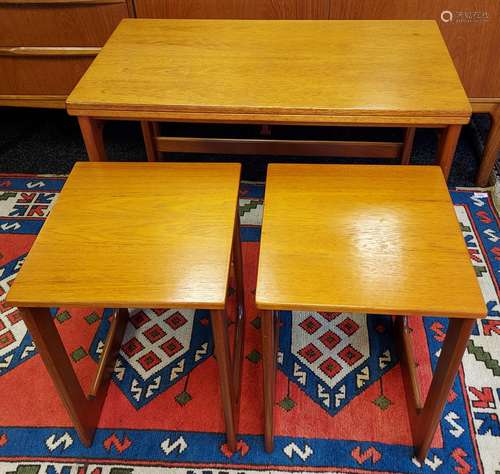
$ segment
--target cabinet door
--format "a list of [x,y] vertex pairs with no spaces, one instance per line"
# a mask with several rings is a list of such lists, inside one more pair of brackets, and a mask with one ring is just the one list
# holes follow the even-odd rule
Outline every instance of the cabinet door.
[[152,18],[187,18],[210,19],[327,19],[330,0],[134,0],[137,17]]
[[434,19],[438,23],[465,88],[470,98],[487,98],[500,97],[500,0],[331,0],[330,19]]

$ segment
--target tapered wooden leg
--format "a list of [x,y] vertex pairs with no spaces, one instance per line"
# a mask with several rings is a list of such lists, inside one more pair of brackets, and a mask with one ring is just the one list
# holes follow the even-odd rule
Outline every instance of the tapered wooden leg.
[[476,179],[476,185],[483,187],[488,185],[488,181],[499,155],[500,147],[500,103],[490,112],[491,120],[491,126],[478,173]]
[[94,398],[99,396],[100,391],[106,391],[114,369],[116,358],[120,349],[123,338],[126,328],[129,314],[127,309],[122,308],[114,311],[111,319],[111,323],[101,355],[95,376],[88,398]]
[[448,329],[438,362],[424,406],[418,417],[418,423],[414,432],[414,442],[416,450],[416,454],[419,461],[423,462],[426,456],[433,438],[450,391],[456,376],[472,330],[473,326],[476,321],[475,319],[468,319],[454,318],[450,319]]
[[80,385],[48,308],[19,308],[20,313],[34,341],[38,351],[50,375],[58,393],[64,404],[82,442],[87,447],[91,445],[95,431],[98,422],[104,396],[91,401],[87,399]]
[[402,372],[410,415],[414,413],[419,414],[422,408],[421,395],[416,371],[416,367],[410,327],[408,325],[408,320],[407,316],[396,316],[395,323],[395,331],[398,336],[397,345],[400,361],[402,368]]
[[225,311],[217,310],[211,310],[211,319],[214,342],[214,348],[218,366],[221,394],[227,437],[227,445],[231,451],[236,451],[236,433],[234,419],[234,390],[232,382],[232,367],[226,316]]
[[440,167],[446,180],[448,180],[456,149],[461,129],[461,125],[450,125],[441,131],[441,133],[438,148],[438,155],[437,160]]
[[160,127],[157,122],[141,121],[141,126],[143,134],[144,141],[147,158],[149,162],[161,161],[161,153],[157,149],[155,139],[160,133]]
[[410,164],[413,147],[413,144],[416,130],[415,126],[406,128],[402,151],[401,156],[401,164],[407,165]]
[[106,161],[107,159],[103,138],[103,121],[84,116],[80,116],[78,119],[81,131],[83,137],[87,152],[90,161]]
[[265,448],[268,453],[272,452],[274,448],[274,431],[273,414],[275,398],[276,359],[275,326],[274,311],[261,311],[261,329],[262,339],[263,373],[264,405],[264,440]]
[[235,221],[232,254],[232,258],[236,283],[236,289],[237,309],[234,339],[233,364],[233,373],[235,425],[237,430],[239,418],[239,406],[241,387],[241,377],[243,362],[244,336],[245,322],[244,282],[243,263],[240,233],[240,228],[239,209],[237,209]]

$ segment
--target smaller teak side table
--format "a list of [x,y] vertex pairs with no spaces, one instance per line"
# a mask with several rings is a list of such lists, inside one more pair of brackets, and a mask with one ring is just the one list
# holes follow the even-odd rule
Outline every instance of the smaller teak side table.
[[[221,394],[229,449],[235,450],[239,400],[244,312],[239,221],[237,210],[240,172],[240,164],[124,163],[77,163],[67,180],[55,206],[40,232],[7,297],[7,303],[18,307],[81,440],[87,447],[91,444],[128,317],[127,308],[189,308],[210,310],[214,341],[214,351],[218,362]],[[116,308],[90,393],[85,395],[78,381],[48,308],[57,306]],[[234,353],[231,358],[225,311],[231,263],[233,263],[236,283],[237,310]]]
[[[265,447],[268,452],[273,450],[273,411],[275,388],[277,326],[274,317],[275,310],[338,312],[353,312],[394,315],[401,342],[401,356],[414,446],[419,460],[423,462],[430,445],[476,318],[485,317],[486,309],[440,168],[431,166],[295,165],[270,164],[268,168],[256,295],[256,303],[262,319],[265,420]],[[447,334],[426,399],[422,401],[417,380],[407,317],[422,317],[427,314],[450,317]]]

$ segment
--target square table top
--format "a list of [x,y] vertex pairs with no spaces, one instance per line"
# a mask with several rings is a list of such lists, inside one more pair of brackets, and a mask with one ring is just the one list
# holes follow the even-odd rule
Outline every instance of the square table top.
[[437,24],[429,20],[206,20],[125,19],[118,26],[67,100],[69,114],[98,117],[183,121],[259,123],[335,124],[410,124],[443,125],[467,123],[472,110]]
[[298,165],[272,164],[268,166],[256,297],[257,307],[261,309],[346,312],[404,315],[434,315],[454,317],[480,317],[486,315],[486,309],[441,170],[435,166],[347,165]]
[[10,305],[37,307],[67,306],[108,307],[146,307],[159,308],[182,307],[213,309],[223,308],[226,298],[234,224],[236,215],[241,165],[229,163],[91,163],[81,162],[76,164],[8,294],[7,301]]

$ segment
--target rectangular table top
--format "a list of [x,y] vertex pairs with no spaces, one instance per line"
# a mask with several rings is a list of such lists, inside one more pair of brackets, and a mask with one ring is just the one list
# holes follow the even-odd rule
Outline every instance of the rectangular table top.
[[269,164],[267,177],[256,296],[257,308],[264,309],[358,312],[403,315],[437,315],[453,317],[482,317],[487,312],[441,170],[434,166],[346,165],[303,165]]
[[76,164],[8,294],[7,301],[11,305],[43,307],[59,306],[171,308],[180,307],[215,309],[225,307],[234,224],[236,215],[240,172],[240,165],[228,163],[81,163]]
[[437,24],[429,20],[276,20],[189,20],[125,19],[119,25],[67,100],[69,114],[108,118],[219,122],[323,124],[400,124],[443,125],[468,123],[471,108]]

